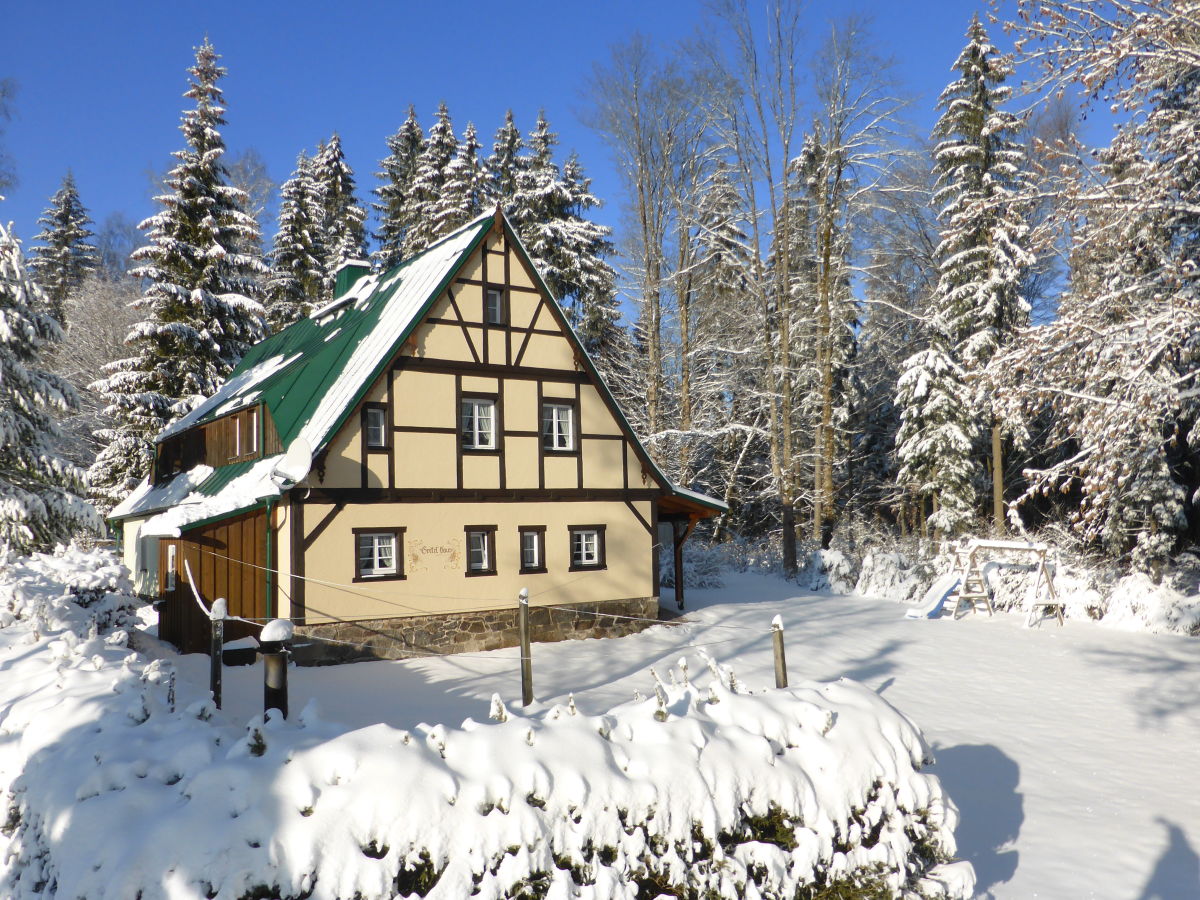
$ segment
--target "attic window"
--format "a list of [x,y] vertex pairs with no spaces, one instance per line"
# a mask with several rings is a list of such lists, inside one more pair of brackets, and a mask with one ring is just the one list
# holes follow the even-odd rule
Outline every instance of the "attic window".
[[499,288],[489,287],[485,291],[485,320],[488,324],[499,325],[506,324],[503,290]]
[[364,427],[366,439],[366,446],[370,449],[386,449],[388,445],[387,424],[387,407],[382,405],[369,405],[364,408]]

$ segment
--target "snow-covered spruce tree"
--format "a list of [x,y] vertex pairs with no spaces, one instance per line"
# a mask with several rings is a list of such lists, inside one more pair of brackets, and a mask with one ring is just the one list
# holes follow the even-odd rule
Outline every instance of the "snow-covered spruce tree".
[[295,173],[282,185],[278,230],[274,239],[271,270],[267,283],[267,317],[271,330],[275,332],[309,314],[322,294],[324,273],[321,220],[324,213],[320,190],[313,177],[313,162],[302,152],[298,157]]
[[45,310],[48,301],[27,271],[19,243],[6,227],[0,224],[0,556],[7,548],[20,553],[46,549],[85,530],[97,531],[100,525],[94,509],[79,496],[83,489],[83,472],[59,456],[55,446],[59,433],[55,418],[76,405],[75,394],[67,380],[38,368],[38,356],[49,343],[62,339],[61,328]]
[[529,152],[517,169],[513,195],[501,199],[510,221],[550,290],[558,299],[575,326],[587,324],[594,334],[584,330],[583,336],[597,346],[603,341],[603,332],[615,322],[614,272],[604,259],[612,250],[610,229],[584,218],[587,211],[599,205],[576,157],[571,155],[561,173],[552,156],[557,137],[550,129],[544,114],[539,113],[536,124],[526,143]]
[[450,164],[459,151],[447,105],[443,102],[439,106],[434,123],[430,128],[426,142],[417,160],[414,174],[405,203],[403,216],[407,227],[401,250],[401,258],[406,258],[428,247],[437,238],[434,217],[440,203]]
[[34,238],[43,245],[34,247],[29,266],[44,291],[49,305],[48,310],[58,323],[65,327],[65,308],[68,295],[80,286],[89,273],[95,271],[98,265],[97,249],[89,242],[94,233],[88,227],[93,223],[79,197],[73,174],[68,170],[60,188],[51,199],[51,204],[37,221],[44,229]]
[[441,193],[427,213],[432,219],[432,233],[435,239],[448,234],[477,216],[482,209],[487,189],[485,173],[478,155],[480,146],[474,124],[468,123],[455,155],[446,168],[445,181]]
[[910,356],[903,365],[897,385],[896,405],[901,411],[901,421],[896,440],[896,454],[899,467],[897,482],[924,503],[926,497],[932,498],[933,510],[927,522],[937,535],[952,536],[968,527],[974,516],[975,480],[977,472],[971,451],[978,432],[969,389],[965,382],[963,371],[948,348],[950,340],[943,325],[936,319],[929,327],[929,347]]
[[373,191],[379,200],[372,204],[380,219],[380,230],[374,235],[379,245],[371,259],[382,268],[387,269],[399,262],[409,226],[407,205],[419,159],[425,147],[425,137],[416,116],[414,107],[410,105],[406,119],[396,133],[387,139],[389,154],[380,164],[382,170],[375,175],[382,182]]
[[[1036,261],[1025,245],[1029,234],[1019,195],[1026,181],[1023,149],[1012,139],[1021,127],[1018,118],[999,109],[1010,93],[1003,83],[1012,70],[1010,61],[1000,56],[975,15],[967,31],[968,42],[953,66],[960,76],[944,90],[937,105],[944,111],[934,130],[935,195],[940,227],[938,279],[929,305],[937,321],[928,352],[910,357],[901,380],[944,379],[957,370],[960,379],[981,385],[979,377],[991,358],[1028,322],[1029,306],[1019,292],[1026,269]],[[959,511],[975,507],[975,487],[982,478],[981,451],[970,447],[961,461],[943,455],[936,466],[923,471],[904,464],[900,469],[901,489],[932,496],[937,510],[929,524],[947,535],[969,526],[971,516],[961,517]],[[929,443],[919,424],[938,422],[942,428],[954,427],[956,440],[936,443],[936,453],[950,454],[960,447],[959,435],[983,435],[980,421],[992,418],[990,397],[977,390],[971,403],[947,403],[933,414],[908,404],[928,402],[920,393],[900,388],[896,397],[904,423],[896,439],[899,460],[926,458],[930,453],[906,442]],[[964,416],[957,424],[946,419],[952,414]],[[925,473],[911,481],[907,479],[919,470]]]
[[225,72],[209,40],[198,48],[186,97],[196,104],[181,117],[186,146],[174,154],[178,162],[167,177],[168,192],[156,199],[164,209],[140,224],[150,242],[132,255],[141,264],[131,273],[148,284],[137,306],[146,314],[125,339],[133,354],[106,366],[107,375],[92,386],[104,396],[116,425],[104,435],[109,444],[88,473],[94,497],[103,504],[115,503],[148,471],[148,442],[166,425],[215,391],[249,346],[264,337],[263,309],[256,297],[257,277],[269,271],[258,257],[235,250],[252,244],[258,225],[244,210],[245,193],[229,185],[222,159],[225,147],[219,128],[225,124],[222,94],[216,83]]
[[493,153],[488,157],[485,166],[490,187],[490,196],[504,200],[511,197],[516,192],[516,179],[522,164],[523,139],[515,124],[513,113],[511,109],[506,112],[504,123],[496,133],[493,145]]
[[324,274],[324,299],[331,299],[338,267],[349,259],[363,259],[366,255],[365,210],[357,203],[353,171],[346,161],[338,133],[334,133],[328,142],[322,144],[312,161],[312,176],[321,205],[322,216],[319,222],[319,236],[315,245],[321,249]]
[[939,249],[940,271],[934,301],[941,313],[959,360],[969,373],[979,372],[1018,329],[1028,324],[1029,305],[1019,292],[1025,270],[1036,261],[1026,246],[1029,232],[1019,195],[1027,180],[1024,149],[1014,140],[1022,125],[1017,117],[1000,109],[1011,93],[1003,83],[1012,72],[1012,62],[998,53],[975,15],[967,31],[968,42],[953,66],[961,75],[943,91],[937,106],[944,111],[934,130],[936,187],[934,199],[942,226]]
[[1062,449],[1044,465],[1026,472],[1030,487],[1022,500],[1062,493],[1079,499],[1069,519],[1083,538],[1142,569],[1157,572],[1193,519],[1200,480],[1200,223],[1200,75],[1195,48],[1200,37],[1200,2],[1159,0],[1115,9],[1111,18],[1101,18],[1095,9],[1050,1],[1020,4],[1027,47],[1047,63],[1052,86],[1081,84],[1126,116],[1111,145],[1100,154],[1099,180],[1082,171],[1068,213],[1083,224],[1075,232],[1070,284],[1053,323],[1030,331],[989,370],[1006,418],[1020,427],[1038,419],[1050,425],[1045,445]]

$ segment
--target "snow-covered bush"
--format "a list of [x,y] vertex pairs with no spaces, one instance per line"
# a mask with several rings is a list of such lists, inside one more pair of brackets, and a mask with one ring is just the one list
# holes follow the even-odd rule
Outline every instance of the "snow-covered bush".
[[803,588],[813,591],[829,591],[835,593],[849,593],[854,589],[855,583],[854,571],[851,560],[843,551],[835,549],[814,549],[809,553],[805,562],[798,574],[797,581]]
[[[709,545],[700,543],[694,545],[690,542],[684,545],[684,558],[685,588],[722,588],[721,571],[729,566],[728,544]],[[674,555],[668,548],[659,554],[660,570],[660,584],[673,588],[675,584]]]
[[864,559],[854,591],[860,595],[892,598],[902,603],[910,603],[922,595],[936,577],[936,570],[932,561],[917,557],[912,557],[899,550],[877,550],[868,553]]
[[58,547],[53,554],[36,553],[30,556],[0,555],[0,624],[7,625],[14,619],[41,618],[57,629],[88,627],[93,621],[100,630],[131,625],[143,603],[135,597],[129,571],[112,552],[100,549],[83,550],[73,544]]
[[9,798],[0,837],[0,895],[11,898],[258,898],[529,897],[628,898],[659,896],[779,898],[813,895],[837,884],[838,897],[969,897],[975,880],[969,863],[951,863],[957,814],[936,778],[921,771],[929,750],[915,726],[874,692],[849,681],[751,693],[711,660],[698,678],[682,660],[666,682],[654,677],[651,696],[590,716],[568,703],[527,718],[513,713],[494,697],[488,721],[398,729],[381,724],[353,731],[321,720],[312,704],[292,721],[253,719],[245,729],[231,725],[205,701],[175,711],[170,667],[126,650],[121,632],[106,636],[76,630],[83,621],[12,622],[0,630],[5,741],[0,758],[0,788]]

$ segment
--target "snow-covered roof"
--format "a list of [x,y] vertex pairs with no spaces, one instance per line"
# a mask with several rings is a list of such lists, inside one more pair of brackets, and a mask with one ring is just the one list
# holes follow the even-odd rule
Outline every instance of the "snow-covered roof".
[[182,529],[251,509],[267,498],[279,496],[288,483],[273,474],[283,455],[274,455],[267,458],[229,465],[216,470],[204,464],[177,475],[160,485],[152,486],[145,482],[110,514],[110,519],[123,519],[145,515],[151,516],[141,527],[139,534],[143,536],[178,537]]
[[[315,455],[324,448],[496,221],[495,213],[480,216],[417,255],[385,272],[361,276],[347,291],[310,315],[252,347],[226,383],[210,398],[158,435],[159,443],[200,424],[259,402],[266,408],[284,449],[302,443]],[[176,529],[225,513],[230,514],[279,491],[263,471],[259,484],[228,476],[228,465],[215,471],[201,466],[156,487],[144,484],[109,516],[117,520],[179,506],[205,507],[205,516],[172,516],[160,527]],[[641,445],[614,401],[613,406],[651,474],[666,493],[693,513],[704,515],[728,509],[722,501],[674,486]],[[577,339],[573,344],[603,392],[607,392],[596,368]],[[540,287],[552,296],[539,276]]]

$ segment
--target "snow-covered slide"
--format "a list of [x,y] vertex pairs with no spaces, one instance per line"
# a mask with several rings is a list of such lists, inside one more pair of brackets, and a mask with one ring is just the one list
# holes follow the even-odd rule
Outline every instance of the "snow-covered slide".
[[935,618],[939,616],[946,601],[959,585],[959,576],[955,574],[946,574],[937,579],[925,594],[919,607],[908,609],[905,614],[905,618]]

